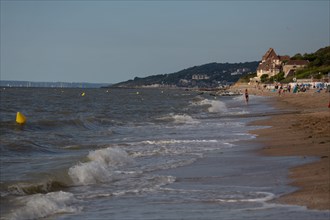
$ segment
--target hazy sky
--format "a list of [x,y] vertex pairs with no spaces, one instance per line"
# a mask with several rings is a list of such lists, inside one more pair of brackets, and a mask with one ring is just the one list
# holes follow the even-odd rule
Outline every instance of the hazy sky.
[[263,54],[272,46],[279,55],[293,55],[297,53],[310,53],[330,44],[329,23],[330,0],[318,1],[208,1],[151,1],[53,1],[1,1],[1,80],[59,81],[70,82],[95,82],[114,83],[131,79],[137,76],[142,77],[157,74],[172,73],[193,66],[213,62],[243,62],[260,60]]

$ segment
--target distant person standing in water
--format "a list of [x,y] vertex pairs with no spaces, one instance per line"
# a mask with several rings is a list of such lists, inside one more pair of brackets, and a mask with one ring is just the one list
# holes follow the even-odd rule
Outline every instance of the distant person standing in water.
[[246,88],[245,93],[245,98],[246,104],[248,104],[249,98],[248,90]]

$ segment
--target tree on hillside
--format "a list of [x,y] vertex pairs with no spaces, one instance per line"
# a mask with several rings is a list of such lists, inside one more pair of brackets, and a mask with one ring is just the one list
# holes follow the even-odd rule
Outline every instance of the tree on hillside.
[[299,53],[296,54],[290,58],[293,60],[302,60],[305,58]]
[[262,83],[266,82],[269,76],[267,75],[269,74],[263,74],[260,78],[260,79]]

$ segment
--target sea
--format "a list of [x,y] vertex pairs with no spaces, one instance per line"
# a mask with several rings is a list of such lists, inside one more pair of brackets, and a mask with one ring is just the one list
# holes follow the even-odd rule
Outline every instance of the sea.
[[[105,219],[130,219],[134,220],[175,219],[215,219],[230,220],[251,219],[255,220],[274,219],[329,219],[329,211],[317,211],[294,205],[279,204],[275,199],[298,189],[290,185],[289,168],[316,160],[315,158],[262,156],[259,151],[263,146],[253,140],[257,137],[250,132],[264,127],[250,126],[251,122],[269,117],[274,114],[285,114],[273,107],[269,98],[250,95],[249,104],[245,103],[243,96],[215,96],[208,93],[175,89],[136,89],[102,88],[95,89],[53,88],[2,88],[0,92],[1,96],[0,115],[0,166],[1,219],[49,219],[56,220]],[[17,124],[15,120],[17,111],[23,113],[27,119],[24,125]]]

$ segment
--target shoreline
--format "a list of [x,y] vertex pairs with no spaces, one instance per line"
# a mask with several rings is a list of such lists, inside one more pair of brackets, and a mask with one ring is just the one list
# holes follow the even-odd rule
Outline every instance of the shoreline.
[[277,92],[273,92],[266,90],[261,90],[248,85],[235,86],[230,90],[242,90],[247,88],[250,94],[261,96],[270,96],[272,104],[279,110],[292,111],[291,113],[273,115],[266,119],[259,120],[251,123],[251,125],[264,126],[271,126],[266,128],[250,131],[258,137],[254,141],[260,143],[264,146],[258,153],[263,155],[275,157],[280,156],[292,156],[313,157],[318,160],[315,162],[290,168],[289,175],[290,185],[297,187],[299,189],[292,193],[281,196],[275,202],[283,203],[293,205],[305,206],[309,209],[324,210],[330,210],[330,132],[330,110],[328,106],[330,94],[323,91],[317,94],[314,90],[310,90],[304,93],[293,94],[289,93],[279,96]]

